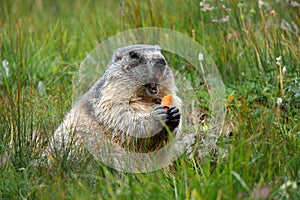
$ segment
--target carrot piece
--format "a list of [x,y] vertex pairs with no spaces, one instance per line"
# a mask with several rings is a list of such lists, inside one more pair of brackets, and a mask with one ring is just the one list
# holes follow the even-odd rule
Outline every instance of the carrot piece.
[[[172,96],[173,95],[169,94],[165,96],[164,96],[161,101],[161,105],[165,106],[170,107],[172,98]],[[165,108],[166,112],[169,108]]]

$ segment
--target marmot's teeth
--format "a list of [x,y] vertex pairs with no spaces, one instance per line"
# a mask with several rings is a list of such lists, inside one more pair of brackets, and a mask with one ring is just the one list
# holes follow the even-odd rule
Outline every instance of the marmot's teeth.
[[151,82],[150,85],[151,89],[154,89],[156,87],[156,83],[155,82]]

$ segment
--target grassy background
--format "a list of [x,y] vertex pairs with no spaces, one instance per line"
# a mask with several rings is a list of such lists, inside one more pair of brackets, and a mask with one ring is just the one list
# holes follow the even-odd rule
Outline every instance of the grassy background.
[[[151,1],[85,1],[81,0],[67,1],[34,0],[22,1],[2,1],[0,6],[0,199],[198,199],[257,199],[265,197],[279,199],[300,199],[300,193],[300,34],[300,8],[296,1],[211,1],[201,2],[192,0],[186,1],[157,0]],[[226,124],[223,130],[232,130],[233,136],[225,142],[229,147],[227,156],[211,164],[208,157],[202,161],[179,159],[172,167],[147,174],[120,174],[98,163],[86,164],[88,157],[74,165],[64,161],[54,168],[35,167],[29,163],[33,160],[39,158],[43,145],[62,119],[64,115],[71,107],[72,81],[80,62],[99,43],[112,35],[131,28],[148,26],[164,27],[179,31],[191,37],[204,46],[216,63],[225,83],[228,99]],[[282,104],[277,104],[278,98],[282,100]],[[221,140],[219,145],[226,145]]]

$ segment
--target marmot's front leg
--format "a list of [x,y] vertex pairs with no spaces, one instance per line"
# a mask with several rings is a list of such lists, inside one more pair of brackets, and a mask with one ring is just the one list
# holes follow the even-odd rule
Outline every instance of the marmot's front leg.
[[160,105],[153,108],[148,114],[137,112],[133,112],[130,108],[118,105],[112,106],[111,114],[112,113],[116,114],[107,118],[109,120],[102,120],[107,122],[111,128],[119,127],[122,132],[127,134],[127,135],[136,137],[145,138],[151,137],[155,135],[164,129],[165,125],[167,125],[171,131],[175,129],[179,124],[180,120],[180,115],[179,110],[175,107],[171,107],[169,111],[164,110],[165,107]]

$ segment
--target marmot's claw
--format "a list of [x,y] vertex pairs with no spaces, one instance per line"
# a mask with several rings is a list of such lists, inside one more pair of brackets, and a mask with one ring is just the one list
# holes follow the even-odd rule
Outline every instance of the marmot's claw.
[[169,114],[168,118],[169,120],[173,120],[178,119],[179,121],[180,117],[180,113],[178,112],[179,113],[174,113],[174,114],[170,116]]
[[164,108],[164,106],[156,106],[152,111],[151,116],[155,119],[160,121],[161,119],[164,122],[166,122],[168,117],[167,111]]
[[164,111],[164,106],[160,105],[159,105],[155,107],[154,106],[153,111],[158,110],[159,110],[163,109]]
[[171,106],[167,112],[168,116],[167,126],[168,125],[170,129],[171,130],[175,129],[179,124],[180,122],[180,114],[179,109],[174,106]]
[[171,116],[175,114],[179,113],[179,109],[174,106],[172,106],[168,109],[167,113],[170,117]]

